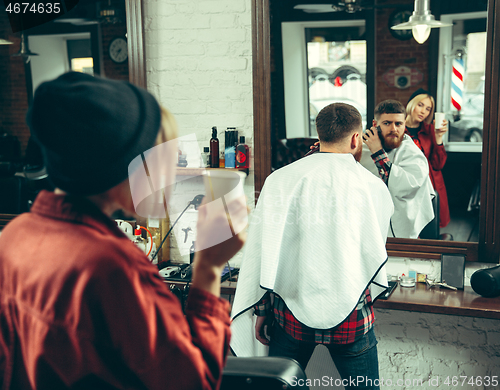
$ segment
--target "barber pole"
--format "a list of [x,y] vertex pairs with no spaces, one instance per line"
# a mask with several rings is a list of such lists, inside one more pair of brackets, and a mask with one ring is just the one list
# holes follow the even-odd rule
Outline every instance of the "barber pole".
[[462,107],[462,102],[464,82],[464,61],[462,57],[453,59],[452,68],[452,73],[451,96],[451,102],[454,108],[458,111],[460,111]]

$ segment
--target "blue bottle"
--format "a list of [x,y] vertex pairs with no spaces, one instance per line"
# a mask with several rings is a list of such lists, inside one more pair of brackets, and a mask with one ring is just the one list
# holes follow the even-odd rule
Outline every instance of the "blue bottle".
[[237,132],[234,127],[228,127],[225,133],[225,168],[236,168],[236,152],[237,136]]

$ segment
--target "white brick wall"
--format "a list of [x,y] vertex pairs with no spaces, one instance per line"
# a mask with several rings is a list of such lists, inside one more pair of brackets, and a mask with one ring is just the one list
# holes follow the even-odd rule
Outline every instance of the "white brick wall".
[[[253,93],[251,79],[251,23],[250,0],[170,0],[158,1],[146,0],[145,4],[148,89],[157,96],[161,103],[173,112],[178,122],[181,136],[193,132],[197,135],[200,147],[207,146],[211,135],[211,127],[216,125],[221,133],[228,127],[236,127],[240,135],[245,135],[247,144],[251,145],[253,134]],[[223,136],[218,139],[223,142]]]
[[[220,147],[224,146],[224,130],[228,127],[236,127],[239,135],[244,135],[252,153],[253,127],[253,100],[251,58],[251,21],[250,0],[165,0],[159,1],[145,0],[145,28],[148,82],[148,88],[175,116],[179,126],[179,136],[195,133],[201,150],[210,143],[212,125],[218,127]],[[253,171],[246,180],[246,190],[250,205],[253,198]],[[171,249],[173,261],[188,262],[188,256],[183,256],[174,244]],[[192,216],[181,217],[179,223],[188,226],[193,225]],[[192,191],[187,190],[186,195],[196,195],[198,190],[194,187]],[[233,262],[237,266],[241,254],[237,254]]]
[[[444,390],[467,389],[488,390],[499,389],[500,385],[486,385],[487,378],[500,382],[500,321],[488,319],[381,309],[376,309],[375,331],[378,342],[379,372],[383,385],[380,389],[399,390],[429,389]],[[333,383],[340,378],[326,348],[320,345],[316,349],[306,370],[308,378],[317,380],[316,385],[310,386],[310,390],[326,388],[319,380],[325,376],[333,379]],[[453,385],[455,380],[462,382],[465,376],[465,385]],[[472,379],[474,384],[467,384]],[[340,390],[344,387],[334,387]]]
[[[394,381],[398,379],[421,379],[427,385],[420,388],[431,389],[499,389],[500,385],[495,386],[475,385],[454,386],[445,384],[446,377],[460,376],[475,377],[496,376],[500,382],[500,321],[490,319],[454,316],[393,310],[376,309],[375,331],[378,339],[380,376]],[[428,381],[439,377],[439,386],[429,386]],[[419,387],[413,386],[394,386],[390,389],[414,389]]]

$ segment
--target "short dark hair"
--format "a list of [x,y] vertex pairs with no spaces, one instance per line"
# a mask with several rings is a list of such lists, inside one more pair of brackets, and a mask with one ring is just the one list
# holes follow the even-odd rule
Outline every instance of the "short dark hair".
[[388,99],[390,100],[385,100],[379,103],[376,107],[374,112],[374,116],[377,121],[381,114],[405,114],[406,110],[404,106],[398,101]]
[[340,141],[357,130],[361,130],[362,119],[358,110],[351,105],[344,103],[332,103],[322,109],[316,118],[316,128],[320,141],[326,143],[335,143]]

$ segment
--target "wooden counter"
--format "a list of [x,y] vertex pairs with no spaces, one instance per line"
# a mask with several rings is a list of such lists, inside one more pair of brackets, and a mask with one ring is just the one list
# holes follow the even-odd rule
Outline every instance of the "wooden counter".
[[[410,288],[398,286],[387,300],[376,300],[374,304],[374,308],[402,310],[441,314],[498,319],[500,319],[500,297],[490,298],[483,297],[474,292],[471,287],[467,287],[463,290],[459,290],[455,291],[438,287],[429,288],[423,283],[417,283],[415,287]],[[221,294],[232,297],[234,295],[237,283],[234,281],[225,281],[221,287]],[[179,286],[184,286],[184,282],[165,282]]]
[[203,168],[195,168],[181,167],[177,167],[176,174],[176,175],[183,176],[199,176],[203,175],[204,172],[208,170],[220,170],[231,171],[236,172],[241,171],[245,172],[248,177],[248,168],[209,168],[211,167]]
[[438,287],[429,288],[423,283],[417,283],[416,286],[411,288],[398,286],[387,300],[377,300],[374,304],[375,308],[393,309],[453,315],[500,319],[500,297],[490,298],[483,297],[474,292],[471,287],[467,287],[463,290],[459,290],[455,291]]

